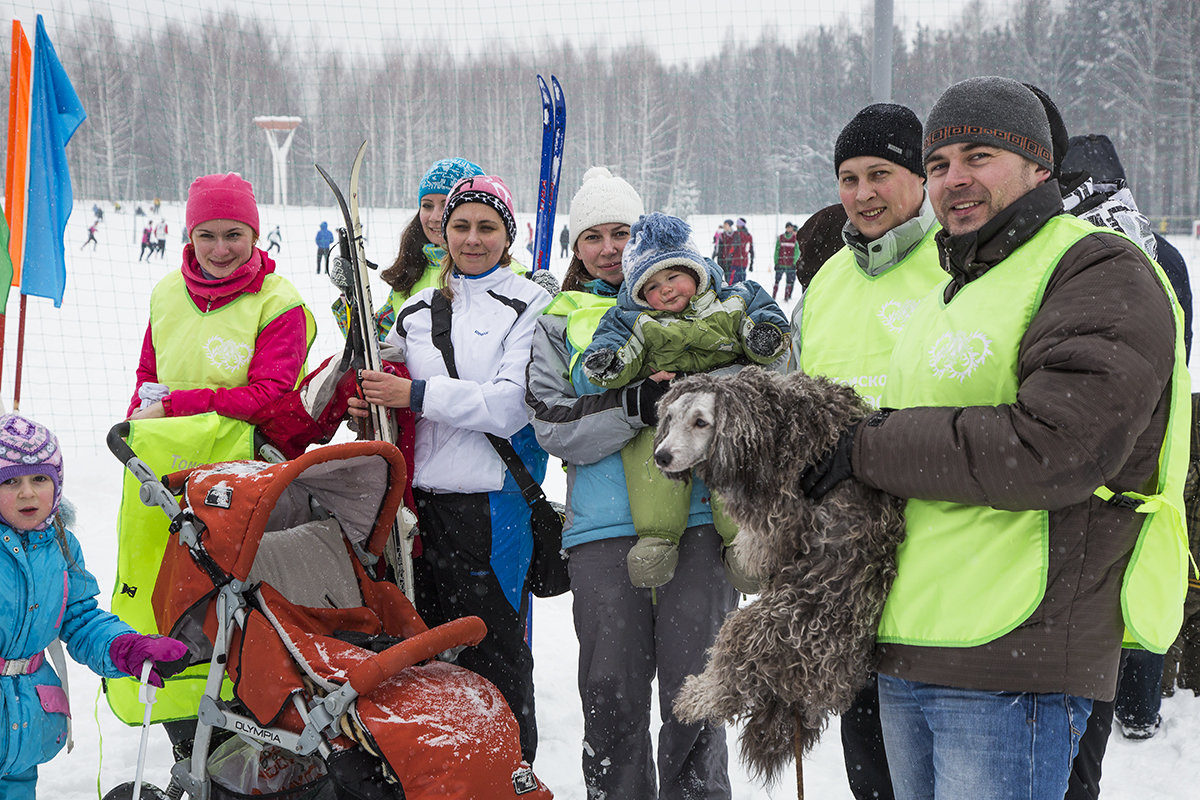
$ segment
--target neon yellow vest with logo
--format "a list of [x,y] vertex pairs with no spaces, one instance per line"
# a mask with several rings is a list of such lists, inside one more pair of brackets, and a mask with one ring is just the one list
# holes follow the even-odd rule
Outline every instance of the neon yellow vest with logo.
[[946,282],[948,275],[940,268],[934,235],[939,228],[935,224],[905,257],[879,275],[869,276],[858,267],[853,250],[843,247],[821,267],[804,293],[800,335],[801,339],[800,369],[808,375],[819,375],[850,386],[872,406],[878,409],[895,341],[920,300],[936,286]]
[[[110,610],[141,633],[159,633],[151,600],[162,558],[170,536],[168,517],[159,507],[146,507],[139,498],[140,482],[126,469],[124,477],[117,529],[117,572]],[[213,462],[254,459],[254,428],[249,423],[209,413],[200,415],[131,421],[127,444],[159,476]],[[155,723],[195,717],[208,671],[207,663],[192,667],[166,680],[164,689],[158,692],[152,718]],[[138,699],[138,681],[132,677],[105,680],[106,697],[115,715],[129,725],[141,724],[144,706]],[[227,699],[232,696],[232,686],[226,679],[222,694]]]
[[152,292],[150,318],[158,381],[168,386],[172,391],[202,388],[234,388],[248,385],[248,370],[258,334],[278,316],[298,306],[305,310],[307,343],[310,347],[315,335],[315,321],[293,285],[274,273],[267,275],[259,292],[244,294],[222,307],[206,312],[197,307],[187,292],[182,272],[176,271],[161,280]]
[[555,316],[563,316],[567,318],[566,330],[567,340],[573,350],[569,370],[573,371],[577,361],[590,344],[600,321],[606,311],[616,305],[616,297],[603,297],[580,291],[563,291],[558,293],[543,313]]
[[[1042,601],[1047,583],[1049,535],[1048,510],[1010,511],[945,502],[910,500],[906,507],[907,536],[898,551],[898,571],[878,630],[878,641],[931,646],[968,647],[996,640],[1026,620]],[[888,407],[997,405],[1016,402],[1019,344],[1042,300],[1046,284],[1064,253],[1096,227],[1071,216],[1061,214],[1002,262],[960,290],[948,306],[937,291],[921,302],[897,343],[883,402]],[[1156,492],[1148,496],[1123,493],[1146,501],[1139,510],[1147,515],[1123,580],[1122,605],[1128,635],[1148,649],[1163,653],[1174,639],[1182,620],[1183,596],[1186,590],[1187,541],[1182,512],[1182,493],[1189,443],[1189,381],[1183,351],[1181,313],[1162,270],[1155,266],[1158,278],[1172,299],[1176,320],[1176,357],[1167,430],[1160,453]],[[1103,486],[1095,494],[1112,496]]]

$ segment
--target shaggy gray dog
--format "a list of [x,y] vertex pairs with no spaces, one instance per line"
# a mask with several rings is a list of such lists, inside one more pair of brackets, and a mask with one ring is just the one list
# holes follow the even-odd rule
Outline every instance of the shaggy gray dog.
[[806,466],[833,449],[842,430],[871,412],[852,389],[800,373],[784,376],[752,366],[729,378],[702,374],[677,382],[658,404],[661,412],[655,443],[655,460],[667,476],[682,479],[692,472],[723,499],[729,514],[740,529],[734,545],[764,586],[759,598],[728,615],[711,649],[705,672],[687,679],[673,706],[681,721],[743,722],[741,758],[760,780],[772,781],[795,753],[806,754],[816,743],[830,714],[844,711],[867,679],[873,664],[875,633],[895,571],[895,551],[904,534],[903,501],[850,478],[840,483],[815,504],[800,490],[799,479]]

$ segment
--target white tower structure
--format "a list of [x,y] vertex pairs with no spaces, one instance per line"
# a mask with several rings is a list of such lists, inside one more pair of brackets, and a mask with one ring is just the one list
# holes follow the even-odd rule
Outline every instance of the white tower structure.
[[[300,117],[288,116],[259,116],[254,118],[253,122],[265,131],[273,158],[273,176],[274,204],[287,206],[287,156],[295,130],[302,121]],[[286,132],[283,142],[279,143],[275,135],[282,131]]]

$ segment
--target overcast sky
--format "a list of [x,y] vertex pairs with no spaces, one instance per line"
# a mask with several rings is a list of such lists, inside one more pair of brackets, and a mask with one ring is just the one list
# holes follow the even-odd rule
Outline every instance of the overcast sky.
[[[254,14],[305,41],[310,35],[334,47],[378,52],[385,44],[402,39],[442,43],[458,54],[477,52],[500,41],[510,50],[536,53],[546,40],[566,37],[577,46],[617,47],[641,40],[674,63],[715,53],[726,39],[752,40],[768,29],[784,42],[813,27],[847,22],[856,29],[873,20],[875,0],[553,0],[320,0],[258,0],[254,2],[154,0],[97,0],[93,6],[82,0],[1,0],[0,5],[32,31],[37,12],[43,13],[52,40],[57,28],[89,26],[93,7],[108,8],[123,34],[129,37],[170,20],[199,21],[204,9],[223,14]],[[894,0],[895,23],[910,34],[920,24],[941,28],[959,21],[967,3],[962,0]],[[1008,0],[981,0],[984,10],[1002,9]]]

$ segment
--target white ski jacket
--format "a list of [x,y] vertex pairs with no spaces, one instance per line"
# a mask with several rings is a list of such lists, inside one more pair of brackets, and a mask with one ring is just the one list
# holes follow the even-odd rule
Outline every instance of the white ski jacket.
[[535,323],[552,298],[541,286],[501,266],[479,276],[452,275],[450,284],[453,291],[451,336],[459,379],[449,378],[441,352],[433,345],[430,301],[436,289],[425,289],[408,299],[396,314],[396,322],[386,341],[402,350],[412,379],[426,381],[423,403],[416,421],[414,487],[434,492],[476,493],[500,490],[504,482],[505,467],[484,434],[491,433],[508,439],[530,423],[524,401],[526,376]]

